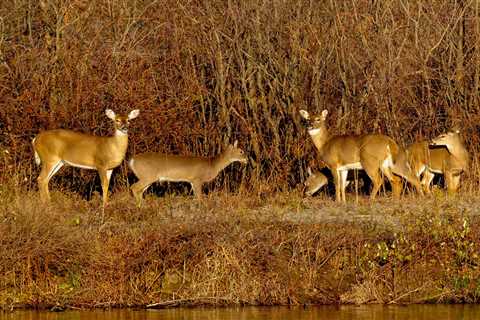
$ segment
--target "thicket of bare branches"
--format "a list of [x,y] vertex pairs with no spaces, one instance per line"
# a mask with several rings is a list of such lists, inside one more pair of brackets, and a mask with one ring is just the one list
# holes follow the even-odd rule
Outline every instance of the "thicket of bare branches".
[[20,174],[28,179],[36,176],[30,141],[38,131],[61,127],[105,135],[112,129],[103,112],[106,107],[120,112],[139,107],[142,115],[131,125],[129,154],[150,150],[184,154],[215,155],[230,140],[238,139],[253,161],[249,166],[228,171],[217,183],[228,184],[227,176],[247,187],[286,189],[301,181],[306,163],[314,159],[315,150],[300,122],[298,109],[305,108],[311,111],[330,110],[332,131],[339,133],[379,132],[389,135],[403,145],[423,137],[430,138],[456,124],[460,124],[474,159],[470,182],[478,179],[479,110],[480,44],[479,1],[337,1],[290,1],[122,0],[2,0],[0,7],[0,147],[10,153],[2,153],[2,178]]

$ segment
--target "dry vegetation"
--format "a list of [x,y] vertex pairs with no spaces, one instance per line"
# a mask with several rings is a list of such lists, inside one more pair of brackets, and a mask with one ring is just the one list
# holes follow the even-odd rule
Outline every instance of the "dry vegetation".
[[[86,306],[143,305],[155,302],[233,304],[278,304],[356,302],[478,302],[480,293],[478,225],[470,202],[478,201],[479,155],[480,18],[478,1],[433,0],[429,1],[333,1],[81,0],[1,0],[0,5],[0,233],[0,305],[7,307],[21,305],[35,306],[66,305]],[[301,123],[298,110],[302,108],[312,111],[328,108],[333,116],[330,125],[336,133],[381,132],[404,144],[436,135],[459,123],[473,159],[459,197],[445,200],[439,194],[421,201],[404,200],[389,206],[390,198],[349,208],[323,199],[303,200],[295,186],[304,180],[306,165],[314,161],[315,149]],[[149,150],[194,155],[216,155],[226,143],[238,139],[251,160],[249,166],[230,166],[208,188],[219,192],[202,202],[180,197],[153,198],[143,210],[136,210],[126,192],[128,171],[125,165],[113,173],[113,201],[103,217],[98,212],[98,179],[93,172],[65,169],[52,180],[52,190],[62,190],[49,209],[39,204],[34,181],[40,169],[34,166],[30,141],[40,129],[67,128],[103,135],[112,131],[103,111],[108,108],[124,112],[138,107],[142,112],[130,129],[129,155]],[[395,232],[362,224],[315,221],[319,209],[354,215],[392,215],[404,228]],[[241,196],[229,194],[232,190],[239,190]]]
[[324,197],[305,199],[299,193],[281,194],[267,198],[214,194],[201,201],[179,196],[168,196],[161,199],[150,199],[142,209],[132,210],[130,195],[116,192],[104,216],[99,214],[100,196],[89,202],[73,194],[54,193],[54,204],[48,208],[41,205],[35,193],[16,195],[2,189],[0,220],[0,249],[2,256],[0,267],[0,305],[5,309],[23,307],[45,308],[134,306],[223,305],[278,305],[328,303],[457,303],[461,302],[476,303],[480,301],[480,252],[478,208],[470,202],[480,200],[477,195],[447,199],[441,191],[420,205],[409,199],[397,201],[385,197],[374,203],[362,198],[358,205],[338,205]]

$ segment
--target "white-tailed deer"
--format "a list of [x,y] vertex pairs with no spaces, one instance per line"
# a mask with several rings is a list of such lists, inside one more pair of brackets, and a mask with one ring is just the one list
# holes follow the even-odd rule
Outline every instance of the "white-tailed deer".
[[[312,172],[310,168],[308,166],[307,171],[308,176],[304,183],[305,189],[306,187],[305,192],[308,196],[312,196],[313,195],[324,186],[328,184],[328,178],[322,173],[318,171]],[[349,187],[350,181],[346,181],[345,187]]]
[[435,174],[443,174],[445,178],[445,182],[448,192],[451,194],[455,193],[459,187],[461,173],[468,169],[470,157],[458,130],[452,130],[435,138],[431,142],[425,141],[417,142],[407,148],[409,162],[412,169],[418,177],[422,177],[421,184],[426,192],[430,192],[430,186]]
[[39,133],[32,141],[35,154],[35,161],[43,166],[42,167],[38,180],[39,189],[42,200],[46,201],[50,200],[48,185],[49,181],[58,171],[64,165],[68,165],[80,168],[97,170],[101,180],[103,195],[103,208],[106,204],[108,199],[108,190],[111,174],[114,168],[120,165],[124,158],[127,150],[128,140],[127,130],[129,120],[136,118],[139,114],[139,110],[133,110],[127,115],[118,115],[110,109],[106,109],[105,114],[114,122],[115,132],[114,136],[106,137],[96,136],[63,129],[50,130]]
[[202,195],[202,185],[212,180],[225,168],[230,164],[237,161],[243,163],[247,163],[247,158],[242,150],[237,147],[237,140],[233,145],[229,145],[222,153],[212,158],[193,156],[172,155],[150,152],[136,155],[129,160],[129,165],[135,175],[140,180],[131,186],[131,189],[136,201],[137,205],[141,205],[143,192],[153,183],[158,181],[187,182],[191,184],[194,194],[199,199]]
[[399,197],[402,189],[400,176],[405,179],[413,185],[419,193],[423,193],[420,184],[418,177],[412,174],[409,169],[405,152],[394,140],[384,135],[377,134],[355,135],[345,135],[331,136],[328,131],[326,120],[328,114],[328,110],[323,110],[320,116],[311,116],[306,110],[300,110],[300,115],[309,122],[308,131],[319,153],[321,159],[331,171],[334,178],[336,196],[336,200],[345,202],[345,190],[348,170],[357,169],[364,169],[372,181],[373,187],[370,197],[374,199],[380,188],[383,183],[382,173],[389,180],[392,186],[394,196]]
[[307,169],[308,177],[306,181],[305,179],[304,185],[306,189],[305,192],[307,195],[311,196],[314,194],[321,188],[328,183],[328,179],[327,178],[323,173],[316,171],[318,172],[312,172],[309,166]]

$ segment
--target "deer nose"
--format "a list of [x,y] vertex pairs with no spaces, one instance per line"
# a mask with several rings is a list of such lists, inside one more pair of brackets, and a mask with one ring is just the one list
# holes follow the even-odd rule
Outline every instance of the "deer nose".
[[121,132],[126,133],[127,133],[128,129],[128,126],[126,125],[122,125],[118,128]]

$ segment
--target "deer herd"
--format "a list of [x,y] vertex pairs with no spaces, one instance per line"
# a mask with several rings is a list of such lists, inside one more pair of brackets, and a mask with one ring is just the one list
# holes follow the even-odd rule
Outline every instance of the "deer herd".
[[[402,192],[404,180],[414,187],[419,194],[429,193],[431,184],[435,174],[443,174],[448,193],[455,193],[459,187],[461,174],[467,169],[469,162],[469,154],[461,138],[458,130],[453,130],[428,141],[417,142],[404,149],[389,136],[378,134],[348,135],[331,135],[326,124],[328,111],[324,110],[318,115],[312,115],[304,110],[300,110],[300,116],[307,121],[309,134],[318,152],[318,157],[332,173],[337,201],[346,201],[345,191],[348,184],[347,175],[350,170],[364,170],[374,185],[369,197],[374,200],[386,177],[390,183],[393,195],[399,198]],[[65,165],[86,169],[98,170],[103,194],[103,207],[107,205],[109,184],[113,169],[122,163],[126,154],[128,143],[127,131],[129,122],[140,114],[139,110],[134,110],[126,115],[118,115],[108,108],[105,115],[113,121],[115,132],[113,136],[95,136],[64,129],[49,130],[39,133],[32,141],[36,163],[42,165],[37,181],[41,199],[47,203],[50,199],[48,184],[51,178]],[[138,207],[141,205],[144,191],[156,181],[187,182],[191,184],[194,194],[198,198],[202,196],[202,185],[214,179],[224,168],[235,162],[247,163],[248,158],[235,141],[232,145],[228,145],[222,153],[212,158],[193,156],[172,155],[154,152],[141,153],[133,156],[128,162],[130,168],[139,180],[130,187]],[[313,172],[308,168],[308,177],[304,183],[306,195],[312,195],[328,183],[327,177],[319,171]]]

